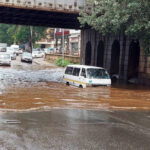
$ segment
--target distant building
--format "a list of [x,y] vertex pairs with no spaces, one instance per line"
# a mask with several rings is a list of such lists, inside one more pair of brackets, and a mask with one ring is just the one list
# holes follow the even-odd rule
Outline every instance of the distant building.
[[69,54],[69,42],[70,30],[68,29],[63,29],[65,30],[58,28],[55,29],[55,34],[56,48],[56,52],[58,53],[62,53],[63,45],[63,34],[64,36],[64,46],[65,54]]
[[69,43],[69,51],[70,49],[69,54],[71,55],[75,55],[79,56],[80,54],[81,45],[80,47],[81,43],[81,31],[79,30],[70,30]]
[[54,33],[54,30],[56,30],[52,28],[48,28],[46,31],[46,38],[43,38],[39,41],[35,43],[38,44],[39,44],[41,48],[50,48],[48,47],[53,48],[55,47]]
[[[82,31],[78,30],[72,30],[64,29],[64,42],[65,54],[72,55],[78,55],[79,57],[80,51],[80,43],[81,39],[80,32]],[[56,48],[61,54],[62,52],[62,46],[63,30],[61,29],[56,29],[55,35],[56,41]]]
[[40,41],[36,42],[36,44],[39,44],[41,48],[55,48],[55,43],[54,39],[50,40],[49,38],[49,40],[45,39],[41,39]]
[[[75,30],[63,29],[65,30],[58,28],[55,29],[49,28],[48,27],[47,32],[46,39],[41,39],[40,41],[36,42],[36,44],[40,44],[41,46],[41,48],[52,48],[54,49],[54,53],[60,53],[60,54],[62,53],[63,45],[64,44],[64,50],[65,54],[67,55],[71,55],[80,56],[81,42],[81,31],[79,30]],[[63,44],[63,34],[64,36],[64,42]]]

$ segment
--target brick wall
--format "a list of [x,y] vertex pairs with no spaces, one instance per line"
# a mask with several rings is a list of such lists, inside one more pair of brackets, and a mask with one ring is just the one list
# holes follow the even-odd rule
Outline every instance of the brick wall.
[[[62,55],[58,54],[46,54],[45,58],[47,61],[55,63],[59,58],[62,58]],[[65,58],[65,60],[67,60],[72,63],[76,63],[76,64],[80,63],[80,57],[76,56],[72,56],[66,55]]]

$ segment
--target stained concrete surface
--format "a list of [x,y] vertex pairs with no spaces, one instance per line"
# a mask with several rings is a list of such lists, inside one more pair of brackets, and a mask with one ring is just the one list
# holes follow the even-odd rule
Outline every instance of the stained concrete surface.
[[43,112],[38,112],[16,113],[4,113],[0,114],[0,149],[9,150],[150,150],[150,112],[142,111],[144,112],[128,111],[100,111],[74,110],[58,110],[60,109]]

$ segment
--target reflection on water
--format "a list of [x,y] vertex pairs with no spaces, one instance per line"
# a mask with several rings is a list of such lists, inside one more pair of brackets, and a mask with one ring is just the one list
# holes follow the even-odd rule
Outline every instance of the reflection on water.
[[1,110],[27,110],[46,109],[59,108],[63,108],[70,109],[68,108],[91,109],[103,110],[118,109],[150,109],[150,89],[141,87],[133,86],[124,86],[118,85],[110,87],[89,87],[85,89],[81,89],[64,85],[62,82],[62,78],[64,69],[58,68],[38,68],[31,66],[33,67],[5,68],[0,68],[0,106]]

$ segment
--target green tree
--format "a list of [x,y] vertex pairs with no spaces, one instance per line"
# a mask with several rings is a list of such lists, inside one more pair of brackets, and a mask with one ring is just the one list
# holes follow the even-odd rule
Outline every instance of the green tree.
[[10,25],[4,24],[0,24],[0,43],[7,43],[9,45],[13,44],[13,40],[9,35],[7,32],[7,30],[12,26]]
[[[13,25],[4,24],[0,24],[0,42],[3,43],[8,43],[6,44],[10,45],[14,43],[19,44],[24,44],[29,42],[30,43],[31,41],[31,37],[30,26]],[[46,29],[48,28],[44,27],[33,27],[33,35],[32,42],[34,43],[42,38],[44,38],[46,35]]]
[[125,35],[130,36],[136,39],[140,39],[142,41],[146,54],[149,50],[150,42],[150,2],[149,0],[94,0],[94,6],[91,12],[85,11],[81,12],[79,19],[80,22],[82,26],[86,25],[86,24],[90,26],[94,29],[98,31],[103,35],[116,34],[120,33],[122,31]]
[[[18,26],[13,26],[10,28],[9,28],[7,32],[8,32],[8,33],[15,43],[20,44],[26,43],[31,41],[31,35],[30,26],[26,26],[16,25]],[[46,35],[46,29],[48,28],[44,27],[33,27],[33,35],[32,42],[34,43],[42,38],[44,38]]]

